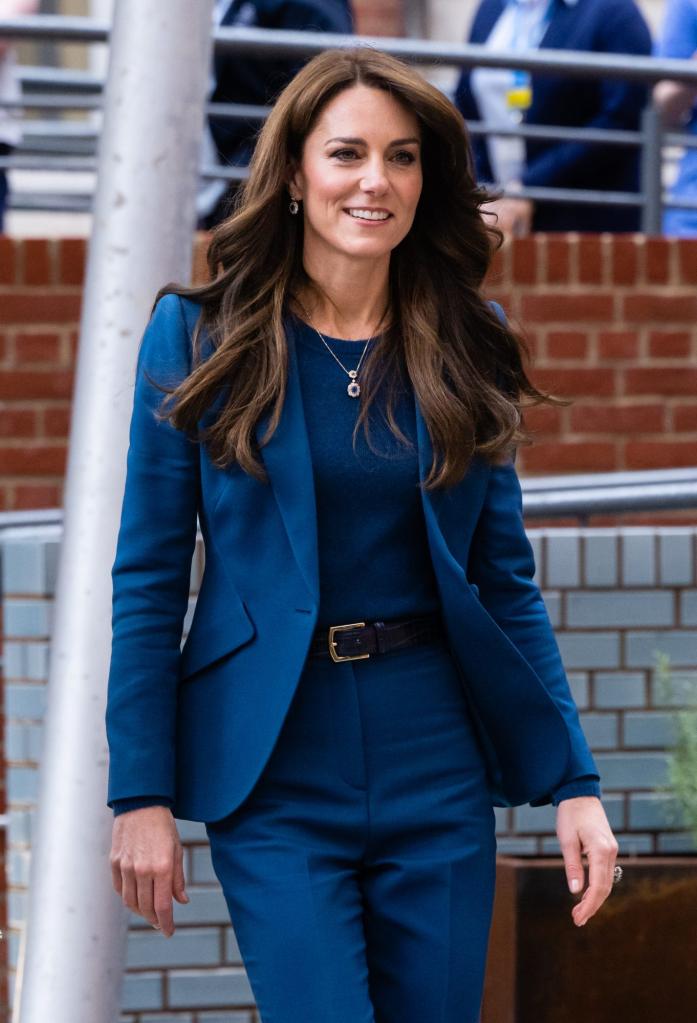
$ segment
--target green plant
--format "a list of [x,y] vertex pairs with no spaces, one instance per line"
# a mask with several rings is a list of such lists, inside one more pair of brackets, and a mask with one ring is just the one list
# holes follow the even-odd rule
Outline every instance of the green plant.
[[688,674],[679,678],[679,692],[671,667],[670,656],[661,651],[655,651],[655,672],[662,703],[680,707],[672,712],[675,728],[675,743],[668,752],[667,783],[655,787],[656,791],[671,794],[675,808],[668,807],[667,813],[672,820],[689,829],[697,843],[697,679]]

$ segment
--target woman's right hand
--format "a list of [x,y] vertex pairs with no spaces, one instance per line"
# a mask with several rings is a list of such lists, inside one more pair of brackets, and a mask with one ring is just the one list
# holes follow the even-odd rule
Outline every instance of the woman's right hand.
[[174,933],[172,897],[182,904],[190,901],[186,893],[183,866],[183,849],[171,810],[167,806],[143,807],[121,813],[114,818],[110,859],[113,886],[127,907],[142,916],[167,937]]

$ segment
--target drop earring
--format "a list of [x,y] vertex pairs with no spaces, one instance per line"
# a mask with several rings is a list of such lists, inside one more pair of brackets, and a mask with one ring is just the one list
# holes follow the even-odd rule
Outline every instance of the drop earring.
[[291,197],[291,200],[289,204],[289,210],[292,215],[296,215],[299,211],[299,203],[295,198]]

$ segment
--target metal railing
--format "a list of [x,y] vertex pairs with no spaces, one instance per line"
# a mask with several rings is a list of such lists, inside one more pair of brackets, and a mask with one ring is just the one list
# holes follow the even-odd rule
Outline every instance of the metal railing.
[[[523,509],[526,519],[568,517],[586,520],[593,515],[693,509],[697,509],[697,466],[678,469],[652,470],[563,475],[538,477],[520,477],[523,494]],[[12,529],[62,525],[63,513],[61,508],[6,511],[0,513],[0,541],[5,530]]]
[[[692,60],[662,59],[623,54],[604,54],[562,50],[494,51],[481,44],[452,44],[441,41],[221,26],[214,31],[215,50],[247,56],[310,56],[331,47],[367,44],[413,62],[460,67],[513,67],[539,73],[553,73],[561,76],[614,78],[652,85],[665,78],[697,84],[697,67]],[[480,121],[467,124],[472,134],[565,140],[639,147],[641,155],[641,192],[551,188],[526,188],[515,194],[538,201],[638,207],[642,210],[642,229],[649,234],[660,233],[663,208],[697,209],[697,200],[673,197],[662,184],[662,159],[664,147],[697,147],[697,137],[690,133],[664,131],[658,111],[651,101],[644,112],[640,131],[620,131],[521,124],[505,128]],[[25,121],[27,135],[23,146],[10,157],[0,157],[0,168],[94,171],[97,130],[74,123]],[[94,110],[100,107],[103,82],[96,76],[37,69],[23,71],[23,97],[19,109],[60,110]],[[39,16],[31,18],[0,19],[0,36],[68,42],[101,43],[109,42],[110,24],[84,17]],[[219,119],[264,120],[269,108],[210,103],[207,112]],[[202,180],[245,180],[247,168],[212,165],[200,167]],[[50,209],[90,209],[91,195],[50,196]],[[18,194],[10,201],[14,208],[41,208],[42,196]],[[46,94],[55,85],[63,91]],[[84,154],[84,146],[92,146],[92,152]]]
[[521,480],[525,518],[546,518],[567,517],[578,518],[584,524],[592,515],[602,515],[640,512],[697,509],[697,466],[688,468],[548,476]]

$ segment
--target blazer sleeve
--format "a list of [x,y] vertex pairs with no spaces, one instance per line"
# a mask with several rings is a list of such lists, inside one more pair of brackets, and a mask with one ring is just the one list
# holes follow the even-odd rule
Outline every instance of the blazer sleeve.
[[[556,639],[540,589],[533,578],[535,573],[534,554],[523,524],[521,486],[514,466],[515,456],[504,465],[491,467],[484,504],[472,539],[469,562],[469,577],[477,586],[482,604],[532,667],[557,705],[567,725],[571,746],[571,753],[566,776],[559,788],[531,804],[539,805],[583,794],[600,795],[597,786],[587,782],[599,782],[599,773],[581,727],[577,708],[570,690]],[[566,790],[568,783],[582,780],[588,791]]]
[[[469,577],[478,587],[480,600],[499,626],[505,632],[536,672],[559,708],[567,724],[571,745],[571,755],[566,777],[557,789],[530,803],[537,806],[552,802],[555,806],[564,799],[580,795],[601,795],[599,773],[581,726],[577,708],[572,696],[551,622],[539,587],[534,580],[535,570],[534,553],[524,527],[521,486],[515,467],[516,452],[504,465],[491,467],[484,504],[473,536],[468,567]],[[497,316],[505,325],[507,316],[499,303],[489,302]]]
[[131,810],[157,805],[165,806],[171,810],[174,802],[166,797],[158,796],[148,796],[147,795],[134,797],[129,799],[115,800],[112,803],[114,817]]
[[196,538],[198,501],[200,489],[198,445],[168,423],[158,421],[154,414],[165,395],[151,381],[172,385],[181,381],[191,371],[191,344],[179,296],[168,294],[160,299],[144,333],[138,355],[125,484],[115,558],[112,568],[112,641],[105,720],[109,752],[108,806],[113,807],[116,800],[158,794],[166,800],[174,800],[176,700],[183,621],[188,604],[191,564]]

